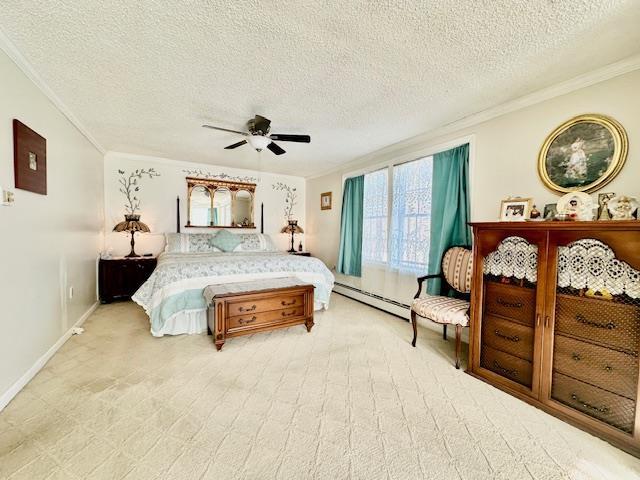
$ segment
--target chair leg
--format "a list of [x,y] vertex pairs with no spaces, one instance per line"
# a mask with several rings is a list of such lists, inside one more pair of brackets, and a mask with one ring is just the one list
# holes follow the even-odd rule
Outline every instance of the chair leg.
[[443,325],[443,338],[446,342],[447,338],[447,325],[445,325],[447,324]]
[[460,361],[459,356],[460,358],[461,336],[462,327],[460,324],[456,324],[456,340],[455,349],[456,357],[456,361],[455,365],[456,369],[460,369]]
[[417,323],[416,314],[412,309],[411,314],[411,319],[413,330],[413,335],[412,346],[414,347],[416,346],[417,334]]

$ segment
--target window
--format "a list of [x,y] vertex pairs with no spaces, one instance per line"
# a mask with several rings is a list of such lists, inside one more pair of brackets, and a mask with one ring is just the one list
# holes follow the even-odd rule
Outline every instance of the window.
[[426,272],[429,254],[433,160],[432,156],[395,166],[393,170],[393,188],[390,244],[390,267],[402,270],[418,273]]
[[387,182],[388,184],[388,168],[386,168],[365,175],[364,185],[363,232],[362,259],[367,262],[387,262],[387,256],[388,191]]

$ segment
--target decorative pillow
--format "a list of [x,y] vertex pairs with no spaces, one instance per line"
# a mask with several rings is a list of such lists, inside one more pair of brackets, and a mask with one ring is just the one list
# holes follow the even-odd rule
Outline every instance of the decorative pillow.
[[268,235],[253,233],[244,233],[238,235],[242,242],[238,245],[234,251],[245,252],[268,252],[277,251],[277,250],[272,240]]
[[188,251],[191,253],[199,253],[218,252],[221,250],[215,247],[212,243],[212,239],[215,238],[216,234],[206,233],[194,233],[192,234],[188,234],[188,245],[189,243]]
[[239,235],[234,234],[226,230],[221,230],[213,237],[208,240],[211,246],[219,249],[225,252],[231,252],[243,242]]
[[218,252],[221,250],[210,244],[210,240],[214,237],[215,234],[201,233],[197,234],[189,233],[165,233],[166,241],[165,252],[170,253],[195,253]]
[[166,243],[164,251],[168,253],[184,253],[188,252],[189,248],[188,238],[188,234],[174,233],[165,233]]

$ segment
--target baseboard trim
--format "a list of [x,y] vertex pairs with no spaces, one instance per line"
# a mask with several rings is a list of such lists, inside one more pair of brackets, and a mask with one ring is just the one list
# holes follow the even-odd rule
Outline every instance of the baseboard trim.
[[0,413],[11,401],[35,376],[46,364],[52,357],[72,335],[72,330],[77,327],[81,326],[86,320],[95,310],[100,302],[95,302],[68,331],[64,333],[60,339],[43,355],[36,361],[32,367],[5,392],[0,397]]

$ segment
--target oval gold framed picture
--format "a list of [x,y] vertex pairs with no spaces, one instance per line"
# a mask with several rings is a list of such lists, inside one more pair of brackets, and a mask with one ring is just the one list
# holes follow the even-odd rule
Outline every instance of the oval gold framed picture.
[[604,115],[586,114],[572,118],[555,129],[545,140],[538,157],[538,172],[543,182],[549,189],[562,193],[577,191],[592,192],[606,185],[621,171],[627,156],[628,139],[624,128],[615,120]]

